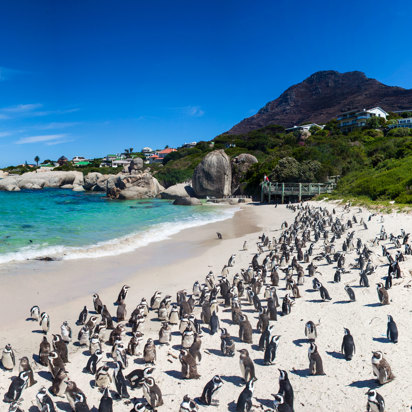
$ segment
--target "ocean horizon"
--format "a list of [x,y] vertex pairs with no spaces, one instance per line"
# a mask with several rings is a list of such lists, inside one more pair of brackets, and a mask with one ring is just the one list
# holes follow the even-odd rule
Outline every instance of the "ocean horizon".
[[0,192],[0,264],[39,259],[47,257],[57,260],[64,260],[113,256],[132,251],[154,242],[164,240],[185,229],[227,219],[233,216],[237,209],[211,205],[187,207],[183,206],[174,206],[171,201],[158,199],[119,201],[108,200],[103,193],[78,192],[62,189],[45,189],[40,191],[30,190],[23,190],[19,192]]

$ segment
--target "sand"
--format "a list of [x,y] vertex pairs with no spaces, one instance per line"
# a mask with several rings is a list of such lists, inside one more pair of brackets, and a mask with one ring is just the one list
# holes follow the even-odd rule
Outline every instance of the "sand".
[[[378,270],[370,278],[370,288],[358,288],[358,269],[343,275],[341,284],[332,283],[335,268],[324,260],[319,263],[317,277],[327,288],[332,298],[332,302],[320,302],[319,292],[312,291],[311,278],[307,277],[290,315],[280,316],[275,324],[276,333],[281,336],[275,364],[268,366],[263,365],[263,353],[256,350],[260,335],[255,329],[252,345],[239,342],[238,326],[232,324],[230,310],[219,307],[220,322],[236,340],[236,349],[247,348],[255,364],[257,379],[253,402],[256,411],[271,407],[274,394],[278,392],[278,368],[287,370],[295,393],[295,411],[366,411],[366,391],[373,386],[384,397],[388,411],[409,411],[412,402],[410,373],[408,366],[412,364],[412,332],[409,326],[411,315],[412,257],[401,263],[403,278],[395,281],[390,293],[390,306],[379,305],[375,284],[387,274],[387,260],[382,255],[381,247],[368,244],[374,253],[372,259]],[[35,395],[41,386],[51,387],[49,371],[35,362],[42,336],[38,323],[28,320],[30,307],[36,304],[51,317],[50,333],[60,333],[60,326],[65,319],[71,325],[75,343],[80,327],[74,324],[84,304],[92,312],[92,294],[97,291],[112,315],[116,315],[115,301],[122,285],[127,284],[131,287],[126,302],[129,315],[143,296],[149,299],[157,289],[175,298],[177,290],[186,289],[190,294],[195,280],[203,282],[210,269],[217,277],[233,252],[237,254],[236,262],[229,272],[229,281],[242,267],[246,269],[257,249],[258,236],[264,232],[271,237],[279,238],[281,222],[293,222],[295,213],[284,206],[262,205],[246,205],[232,219],[183,231],[169,239],[117,257],[57,262],[33,262],[0,268],[0,305],[2,316],[0,328],[0,348],[9,342],[15,350],[17,359],[26,355],[32,360],[38,384],[23,391],[23,411],[34,411]],[[181,342],[178,326],[173,327],[172,341],[170,347],[158,345],[154,377],[163,394],[165,404],[158,411],[177,411],[185,393],[194,398],[200,396],[206,383],[217,373],[225,383],[216,395],[220,405],[208,409],[221,411],[234,410],[236,401],[244,386],[241,380],[238,353],[233,359],[221,356],[219,334],[211,336],[207,325],[203,325],[202,358],[198,371],[201,376],[198,380],[182,380],[180,361],[169,355],[178,356]],[[88,360],[88,351],[71,343],[69,347],[69,362],[66,367],[70,377],[86,394],[89,407],[98,407],[101,394],[93,385],[94,376],[81,372]],[[376,214],[368,224],[368,230],[354,224],[355,237],[367,242],[374,239],[383,224],[388,233],[399,234],[401,227],[412,233],[412,216],[394,213],[383,217]],[[326,376],[308,376],[307,341],[304,334],[304,325],[309,319],[319,325],[317,342]],[[383,351],[396,377],[394,381],[381,387],[376,384],[372,373],[371,356],[374,349]],[[346,362],[340,353],[344,327],[349,328],[355,340],[356,353],[352,361]],[[358,222],[362,216],[366,221],[371,212],[355,208],[343,213],[343,208],[332,204],[311,202],[311,206],[334,207],[344,221],[356,213]],[[144,327],[144,339],[157,339],[161,324],[152,311]],[[386,336],[387,313],[394,317],[399,329],[399,344],[388,343]],[[7,390],[11,380],[18,372],[17,366],[13,372],[0,370],[0,398]],[[130,358],[125,374],[144,365],[142,357]],[[256,329],[257,313],[244,301],[243,309]],[[52,397],[58,410],[70,411],[67,399]],[[123,401],[115,401],[114,411],[129,411],[133,406]],[[349,303],[344,284],[353,285],[357,300]],[[128,389],[132,399],[142,399],[142,390]],[[280,299],[286,294],[282,275],[277,294]],[[354,261],[355,252],[346,253],[346,268]],[[110,362],[111,346],[104,345],[106,361]],[[244,240],[250,245],[247,251],[241,251]],[[216,231],[223,233],[223,240],[217,240]],[[314,256],[320,251],[320,241],[314,249]],[[200,318],[200,308],[196,307],[195,316]],[[7,410],[7,405],[2,402],[0,410]],[[382,243],[391,247],[389,240]],[[337,243],[340,250],[342,239]]]

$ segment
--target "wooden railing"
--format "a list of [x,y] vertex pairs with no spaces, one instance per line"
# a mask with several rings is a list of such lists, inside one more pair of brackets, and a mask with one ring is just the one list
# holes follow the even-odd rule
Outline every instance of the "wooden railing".
[[271,196],[276,195],[281,196],[281,202],[284,203],[285,196],[290,196],[297,197],[300,202],[303,197],[310,197],[321,194],[326,193],[331,193],[336,187],[336,183],[332,182],[326,183],[294,183],[262,182],[261,185],[261,202],[263,203],[265,195],[267,195],[269,203],[271,202]]

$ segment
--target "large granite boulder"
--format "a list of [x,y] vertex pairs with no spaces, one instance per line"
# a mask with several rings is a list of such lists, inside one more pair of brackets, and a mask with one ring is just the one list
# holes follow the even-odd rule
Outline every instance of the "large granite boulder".
[[239,195],[237,194],[242,194],[241,182],[252,165],[259,162],[255,156],[248,154],[241,154],[232,159],[232,182],[231,186],[232,194]]
[[107,196],[113,199],[139,199],[154,198],[158,196],[160,192],[164,190],[164,189],[154,177],[149,173],[142,171],[132,175],[122,174],[115,176],[111,176],[107,181]]
[[140,170],[143,169],[143,164],[144,166],[143,159],[139,158],[135,158],[130,162],[129,166],[125,166],[123,171],[124,173],[135,174]]
[[1,180],[0,190],[13,191],[21,189],[31,189],[54,188],[59,188],[63,186],[70,185],[71,187],[80,186],[84,186],[83,173],[75,171],[56,171],[36,172],[31,172],[25,173],[19,176],[10,176]]
[[217,150],[207,154],[201,162],[196,168],[194,172],[192,182],[194,191],[198,197],[219,197],[229,196],[231,193],[231,186],[232,176],[230,159],[223,150]]
[[185,197],[178,197],[174,200],[173,205],[190,206],[197,206],[202,205],[201,201],[198,199],[197,198],[184,196]]
[[192,187],[189,185],[185,183],[181,183],[169,187],[160,193],[161,198],[164,199],[175,199],[185,197],[195,197],[196,195]]
[[104,175],[100,173],[96,172],[90,172],[85,176],[84,180],[84,184],[83,186],[85,190],[90,191],[106,192],[107,188],[107,182],[111,176],[112,177],[117,176],[115,175]]

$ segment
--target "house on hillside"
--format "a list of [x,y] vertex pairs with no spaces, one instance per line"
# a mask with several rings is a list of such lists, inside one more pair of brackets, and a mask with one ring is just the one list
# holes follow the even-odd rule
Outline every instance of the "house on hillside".
[[149,164],[156,163],[163,163],[163,158],[156,154],[154,154],[150,156],[149,155],[148,160]]
[[285,129],[286,132],[291,133],[289,132],[302,131],[309,131],[311,127],[318,127],[322,129],[326,126],[324,125],[319,125],[315,123],[309,123],[311,124],[307,124],[296,126],[296,125],[290,128]]
[[347,132],[359,127],[364,127],[369,119],[373,117],[378,117],[383,118],[386,120],[389,114],[380,107],[376,107],[366,110],[367,109],[359,110],[353,110],[345,112],[336,117],[339,123],[339,126],[343,132]]
[[412,128],[412,117],[410,117],[408,118],[396,119],[394,123],[388,126],[388,128],[392,129],[393,128]]
[[75,166],[79,163],[82,162],[86,162],[90,161],[82,156],[75,156],[74,158],[73,156],[72,162]]
[[162,159],[166,157],[169,154],[177,151],[177,149],[171,148],[166,148],[162,150],[157,152],[157,155]]
[[188,142],[190,143],[185,143],[180,147],[185,148],[194,148],[197,144],[197,142]]
[[152,148],[148,147],[144,147],[141,151],[141,152],[145,157],[147,160],[152,154],[153,156],[154,152]]

